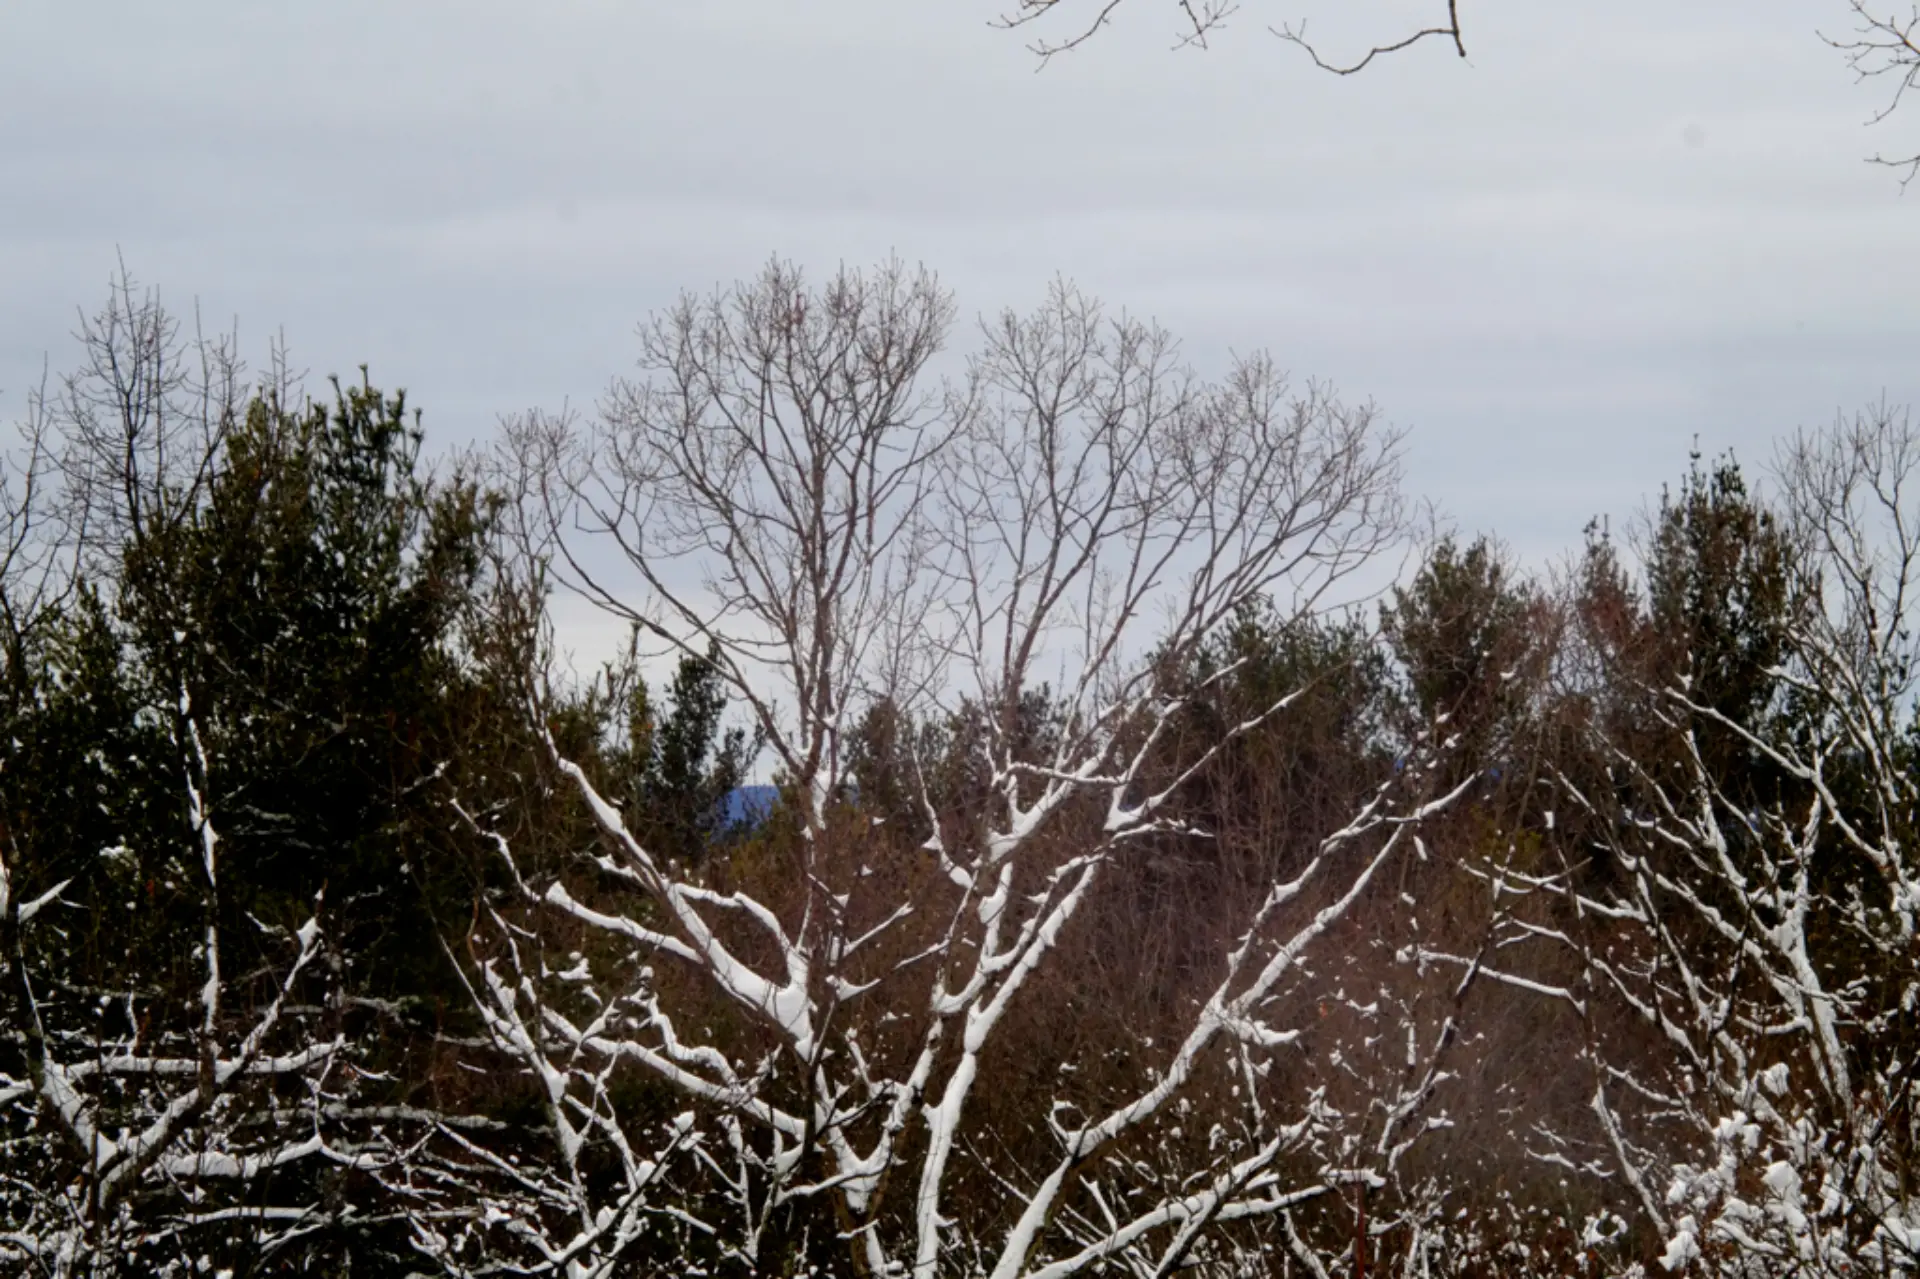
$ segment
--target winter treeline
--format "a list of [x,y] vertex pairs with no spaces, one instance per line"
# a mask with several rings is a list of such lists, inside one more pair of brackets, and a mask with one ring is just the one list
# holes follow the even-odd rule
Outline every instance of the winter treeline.
[[[306,388],[276,356],[260,376],[124,279],[80,332],[76,370],[32,397],[6,470],[0,617],[0,1270],[42,1276],[203,1274],[1065,1276],[1908,1275],[1920,1270],[1920,863],[1910,592],[1920,571],[1920,431],[1887,406],[1787,440],[1761,472],[1699,457],[1618,541],[1598,529],[1550,570],[1523,573],[1492,539],[1419,534],[1402,491],[1397,437],[1374,414],[1255,355],[1203,378],[1166,334],[1057,284],[1037,308],[965,326],[933,277],[895,263],[814,283],[779,262],[737,287],[686,299],[641,327],[637,367],[589,415],[521,415],[484,449],[425,464],[420,417],[366,380]],[[621,657],[582,672],[548,611],[559,598],[590,601],[631,629]],[[743,822],[729,796],[770,777],[776,803]]]

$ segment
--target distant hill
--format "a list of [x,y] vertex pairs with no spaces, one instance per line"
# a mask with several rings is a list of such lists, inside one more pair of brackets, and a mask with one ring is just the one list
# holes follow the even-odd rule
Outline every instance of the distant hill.
[[726,795],[723,801],[725,826],[729,828],[742,827],[755,828],[767,819],[777,802],[778,788],[771,785],[750,785],[735,788]]

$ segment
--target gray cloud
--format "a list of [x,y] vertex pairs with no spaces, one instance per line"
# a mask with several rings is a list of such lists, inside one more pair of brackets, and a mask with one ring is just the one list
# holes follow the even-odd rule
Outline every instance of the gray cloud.
[[1410,478],[1466,527],[1498,529],[1530,556],[1570,544],[1590,513],[1624,514],[1679,469],[1691,440],[1760,460],[1775,436],[1869,398],[1920,399],[1913,202],[1863,156],[1920,137],[1920,117],[1862,129],[1877,104],[1813,30],[1845,25],[1841,0],[1473,6],[1469,63],[1429,46],[1346,81],[1314,74],[1261,27],[1265,16],[1308,14],[1329,40],[1365,40],[1349,11],[1391,23],[1395,8],[1253,0],[1213,52],[1169,53],[1171,8],[1132,0],[1114,33],[1039,73],[1018,38],[986,27],[993,3],[694,4],[337,1],[301,6],[16,0],[0,48],[0,281],[0,412],[12,417],[43,356],[62,362],[75,308],[98,300],[118,246],[138,275],[256,339],[283,326],[301,362],[323,373],[373,361],[376,379],[410,386],[444,439],[481,437],[501,411],[590,400],[630,360],[633,323],[684,286],[708,288],[782,252],[822,270],[895,252],[939,267],[970,311],[1031,302],[1055,272],[1176,330],[1203,367],[1232,350],[1266,346],[1300,377],[1326,377],[1411,428]]

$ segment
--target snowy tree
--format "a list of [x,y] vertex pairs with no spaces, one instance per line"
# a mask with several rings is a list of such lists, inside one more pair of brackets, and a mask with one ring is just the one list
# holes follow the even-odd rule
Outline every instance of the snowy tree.
[[[317,914],[280,942],[285,955],[277,973],[223,973],[218,903],[222,842],[204,801],[208,783],[191,706],[183,701],[178,722],[188,768],[182,780],[187,818],[196,846],[204,924],[190,949],[202,978],[184,1016],[164,988],[101,989],[77,984],[33,964],[32,930],[57,929],[64,882],[26,901],[15,896],[5,854],[0,852],[0,924],[12,1058],[0,1073],[7,1159],[0,1254],[34,1274],[193,1273],[207,1256],[265,1261],[338,1214],[304,1173],[308,1164],[355,1165],[367,1157],[328,1139],[326,1117],[342,1100],[343,1040],[327,1033],[324,1008],[301,1001],[322,946]],[[123,847],[100,851],[104,859],[126,856]]]
[[[1787,594],[1776,613],[1732,619],[1754,642],[1723,633],[1714,653],[1762,655],[1736,682],[1705,648],[1633,697],[1647,731],[1633,737],[1618,717],[1593,715],[1593,767],[1562,770],[1552,784],[1583,841],[1558,875],[1507,875],[1507,891],[1531,904],[1506,923],[1503,966],[1490,974],[1557,1000],[1584,1028],[1594,1132],[1551,1157],[1621,1181],[1661,1236],[1668,1269],[1721,1274],[1908,1275],[1920,1266],[1915,1164],[1913,1009],[1920,990],[1913,949],[1915,656],[1909,614],[1919,552],[1913,486],[1920,447],[1905,415],[1882,409],[1795,441],[1782,453],[1776,510],[1752,520],[1732,508],[1758,509],[1738,486],[1717,486],[1708,505],[1668,507],[1669,523],[1711,515],[1763,542],[1776,530],[1789,549]],[[1577,954],[1580,977],[1545,984],[1521,957],[1545,945]]]
[[[954,381],[927,385],[954,312],[932,277],[892,264],[811,287],[778,262],[754,281],[707,299],[689,298],[642,329],[643,382],[616,386],[596,424],[530,417],[513,434],[538,548],[554,553],[573,586],[674,651],[709,662],[769,744],[793,829],[777,873],[754,873],[743,854],[694,867],[664,856],[550,736],[551,767],[592,816],[595,850],[588,860],[536,875],[513,822],[474,819],[513,882],[470,937],[469,979],[494,1043],[533,1084],[557,1162],[497,1167],[493,1240],[540,1273],[610,1274],[626,1255],[743,1269],[814,1262],[867,1274],[1055,1276],[1116,1267],[1145,1276],[1197,1264],[1237,1273],[1267,1249],[1292,1250],[1312,1274],[1343,1252],[1362,1259],[1431,1203],[1403,1184],[1403,1158],[1439,1114],[1455,1010],[1342,983],[1333,936],[1395,860],[1416,855],[1421,822],[1466,788],[1440,794],[1430,756],[1417,755],[1246,904],[1172,1042],[1141,1039],[1122,1086],[1079,1087],[1069,1058],[1021,1118],[1035,1156],[981,1151],[970,1116],[990,1100],[1009,1012],[1042,981],[1116,865],[1156,840],[1209,838],[1177,815],[1176,794],[1229,746],[1285,712],[1298,689],[1282,691],[1170,772],[1154,769],[1187,704],[1233,670],[1186,679],[1199,648],[1262,597],[1307,616],[1399,533],[1395,436],[1317,386],[1298,396],[1266,357],[1244,358],[1217,384],[1185,371],[1169,336],[1056,285],[1039,311],[984,323],[984,346]],[[910,723],[953,725],[945,758],[909,747],[923,843],[903,857],[855,785],[860,735],[875,704]],[[1311,1025],[1333,1007],[1369,1026],[1351,1060]],[[1351,1092],[1289,1068],[1316,1038],[1329,1073],[1370,1071]],[[615,1104],[624,1071],[679,1099],[666,1109]],[[478,1254],[473,1239],[422,1229],[423,1244],[457,1270]],[[1352,1226],[1329,1237],[1296,1214],[1350,1206]]]

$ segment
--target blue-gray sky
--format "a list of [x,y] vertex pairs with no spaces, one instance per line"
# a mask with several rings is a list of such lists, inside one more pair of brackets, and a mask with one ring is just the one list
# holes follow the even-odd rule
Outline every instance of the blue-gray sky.
[[237,316],[250,351],[283,329],[299,364],[321,374],[371,362],[376,382],[408,387],[440,440],[478,439],[513,409],[587,403],[632,360],[634,323],[683,287],[712,288],[782,253],[820,270],[894,253],[938,268],[968,314],[1035,302],[1054,272],[1175,330],[1200,368],[1217,367],[1228,349],[1269,348],[1299,377],[1327,378],[1410,429],[1409,482],[1467,530],[1496,530],[1529,560],[1573,544],[1590,514],[1623,517],[1683,467],[1690,439],[1760,461],[1779,435],[1874,398],[1920,399],[1920,198],[1864,156],[1920,147],[1920,110],[1867,129],[1879,100],[1815,34],[1846,29],[1844,0],[1617,0],[1612,5],[1471,0],[1468,62],[1437,41],[1343,81],[1314,72],[1265,25],[1305,15],[1334,43],[1372,34],[1334,21],[1359,10],[1383,32],[1421,5],[1249,0],[1211,52],[1171,52],[1176,10],[1160,0],[1129,0],[1114,31],[1040,72],[1020,37],[989,28],[995,0],[720,0],[671,6],[627,0],[290,0],[271,4],[10,0],[0,22],[0,418],[16,418],[43,356],[62,366],[77,308],[99,301],[116,260],[218,324]]

